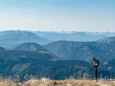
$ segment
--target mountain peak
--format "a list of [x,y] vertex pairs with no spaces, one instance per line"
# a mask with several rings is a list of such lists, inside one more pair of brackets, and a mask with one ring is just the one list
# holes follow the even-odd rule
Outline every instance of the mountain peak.
[[42,46],[36,43],[32,42],[27,42],[29,43],[23,43],[18,45],[15,49],[17,50],[28,51],[32,51],[41,50],[45,50]]
[[98,40],[98,42],[109,43],[114,42],[115,41],[115,37],[108,37],[110,38],[106,38]]

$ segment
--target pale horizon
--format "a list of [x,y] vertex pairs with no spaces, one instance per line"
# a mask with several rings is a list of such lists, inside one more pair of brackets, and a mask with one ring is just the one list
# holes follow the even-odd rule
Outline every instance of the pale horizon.
[[59,33],[57,32],[62,33],[67,33],[71,32],[69,33],[74,32],[88,32],[91,33],[89,32],[94,33],[92,32],[97,33],[115,33],[115,31],[100,31],[102,32],[98,31],[49,31],[37,30],[26,30],[14,29],[10,29],[8,30],[0,30],[0,32],[11,31],[21,31],[34,32],[54,32]]

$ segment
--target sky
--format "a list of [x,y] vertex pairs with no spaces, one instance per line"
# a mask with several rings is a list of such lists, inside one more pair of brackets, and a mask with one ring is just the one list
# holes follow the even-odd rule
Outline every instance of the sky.
[[0,0],[0,29],[1,31],[6,30],[22,30],[41,31],[81,31],[100,32],[104,32],[108,31],[111,32],[115,32],[115,0]]

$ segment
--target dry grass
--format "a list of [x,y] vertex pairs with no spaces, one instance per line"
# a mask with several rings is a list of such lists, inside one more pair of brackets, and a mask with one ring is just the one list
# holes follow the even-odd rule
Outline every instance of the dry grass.
[[0,78],[0,86],[20,86],[19,83],[16,83],[10,79],[4,79],[4,80]]
[[5,81],[1,80],[0,82],[0,86],[115,86],[115,81],[106,81],[100,80],[97,82],[94,80],[77,80],[73,79],[63,80],[52,80],[44,78],[40,80],[32,79],[26,82],[22,83],[16,83],[10,80],[3,80]]

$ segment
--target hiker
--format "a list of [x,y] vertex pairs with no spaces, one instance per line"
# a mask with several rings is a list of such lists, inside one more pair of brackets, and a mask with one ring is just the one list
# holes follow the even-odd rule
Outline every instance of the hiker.
[[94,67],[94,71],[93,69],[94,73],[94,75],[97,83],[98,76],[99,64],[99,60],[97,60],[94,56],[93,61],[93,63],[92,63]]

